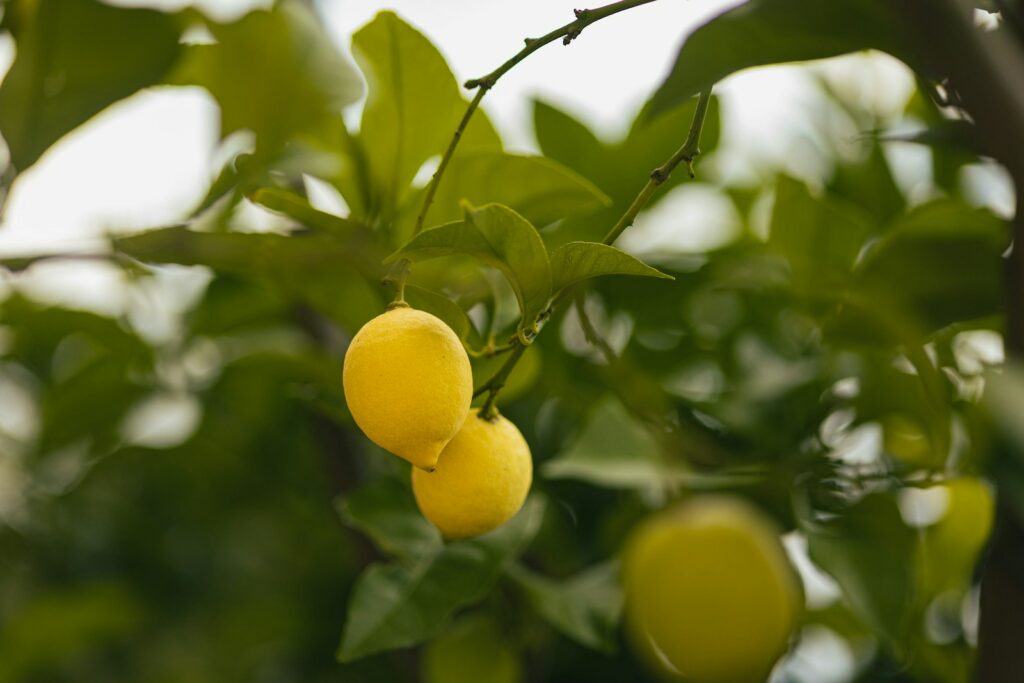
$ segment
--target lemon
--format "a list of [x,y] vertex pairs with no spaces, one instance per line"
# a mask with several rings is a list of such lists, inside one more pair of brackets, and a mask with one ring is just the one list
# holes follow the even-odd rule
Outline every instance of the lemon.
[[376,444],[421,468],[433,468],[440,453],[462,425],[472,400],[472,373],[469,358],[460,340],[445,323],[433,315],[407,307],[399,307],[386,312],[365,324],[352,340],[344,360],[343,377],[344,392],[349,409],[357,425]]
[[459,621],[425,647],[421,659],[421,680],[425,683],[478,683],[482,681],[489,683],[518,683],[523,680],[521,658],[516,649],[505,639],[494,621],[474,615]]
[[775,662],[784,653],[798,621],[802,592],[773,524],[743,500],[728,497],[708,496],[690,501],[651,518],[635,531],[627,546],[623,569],[627,630],[639,655],[662,674],[694,683],[754,683],[766,680]]
[[532,460],[528,445],[516,426],[498,414],[489,421],[478,416],[475,408],[467,416],[462,427],[441,453],[434,471],[412,470],[412,485],[416,500],[423,515],[449,540],[473,537],[496,528],[511,518],[523,505],[532,481]]

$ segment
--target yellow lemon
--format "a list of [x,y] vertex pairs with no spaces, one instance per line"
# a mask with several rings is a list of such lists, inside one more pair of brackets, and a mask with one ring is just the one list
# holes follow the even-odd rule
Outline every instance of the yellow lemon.
[[460,340],[445,323],[433,315],[407,307],[399,307],[386,312],[365,324],[352,340],[344,360],[343,383],[347,404],[356,423],[373,442],[419,467],[429,469],[435,465],[440,452],[462,426],[472,399],[472,373],[469,358]]
[[802,595],[796,575],[779,540],[778,529],[758,511],[740,499],[721,496],[707,496],[689,501],[652,518],[636,529],[627,546],[623,569],[627,629],[638,654],[659,672],[694,683],[759,683],[766,680],[775,662],[784,653],[798,621]]
[[416,500],[422,513],[449,540],[473,537],[496,528],[511,518],[523,505],[532,481],[532,460],[528,445],[516,426],[498,414],[491,421],[480,418],[475,408],[466,418],[462,427],[441,453],[434,471],[412,470],[412,485]]

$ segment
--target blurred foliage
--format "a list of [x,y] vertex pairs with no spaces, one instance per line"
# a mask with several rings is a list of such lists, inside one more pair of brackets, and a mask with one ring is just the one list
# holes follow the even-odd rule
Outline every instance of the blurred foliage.
[[[968,202],[957,179],[963,166],[983,161],[957,121],[922,90],[889,120],[823,86],[830,111],[865,133],[856,144],[826,134],[819,151],[830,167],[813,181],[771,168],[757,186],[720,184],[712,189],[735,209],[736,237],[711,252],[632,255],[598,243],[657,167],[682,143],[702,86],[746,66],[835,55],[868,46],[905,54],[882,2],[854,0],[798,8],[788,0],[755,0],[707,24],[686,41],[671,74],[620,140],[606,141],[551,103],[535,102],[534,127],[542,157],[507,153],[483,111],[474,116],[440,186],[424,232],[409,241],[429,175],[467,104],[440,51],[401,18],[384,11],[351,39],[358,71],[331,42],[306,4],[287,0],[221,24],[192,9],[169,13],[110,6],[93,0],[14,0],[3,5],[2,26],[17,43],[16,59],[0,88],[0,126],[15,172],[25,171],[53,143],[110,104],[150,85],[199,85],[218,102],[227,161],[186,223],[112,239],[113,258],[133,293],[164,283],[175,265],[211,280],[165,336],[149,334],[137,309],[116,317],[46,305],[21,292],[19,275],[0,307],[0,681],[430,681],[489,680],[643,680],[647,674],[622,645],[616,553],[635,522],[667,502],[702,490],[746,496],[806,543],[811,560],[837,583],[841,597],[806,610],[806,627],[828,629],[854,650],[857,680],[967,681],[975,648],[967,613],[976,593],[971,572],[991,526],[992,500],[982,475],[997,475],[1024,511],[1023,381],[1017,372],[989,376],[1003,324],[1002,259],[1010,238],[1004,220]],[[445,544],[415,509],[405,466],[375,448],[354,427],[341,394],[341,362],[348,339],[387,304],[390,292],[380,284],[396,254],[417,261],[407,293],[410,302],[443,318],[476,351],[542,328],[499,401],[532,446],[538,474],[530,502],[510,524],[478,539]],[[926,198],[905,196],[889,167],[890,145],[931,148],[934,182]],[[312,178],[338,193],[348,215],[331,214],[306,196]],[[718,99],[713,99],[700,145],[712,162],[721,137]],[[503,359],[474,358],[475,383],[482,386]],[[908,119],[926,127],[912,138],[885,133]],[[364,92],[367,97],[358,126],[341,113]],[[255,231],[246,218],[259,211],[275,219],[273,230]],[[548,309],[552,296],[570,286],[573,306]],[[680,171],[655,196],[653,206],[688,179]],[[922,521],[913,511],[922,499],[940,512]],[[10,259],[10,271],[32,270],[35,259]],[[171,401],[170,418],[144,411]],[[159,418],[177,419],[162,435]]]

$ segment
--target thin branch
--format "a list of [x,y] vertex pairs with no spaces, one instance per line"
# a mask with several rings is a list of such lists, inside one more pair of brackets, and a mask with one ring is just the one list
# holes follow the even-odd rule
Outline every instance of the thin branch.
[[412,233],[413,236],[417,235],[423,228],[428,211],[432,204],[442,177],[453,155],[456,148],[472,117],[490,86],[481,86],[475,96],[470,102],[443,155],[440,162],[427,187],[426,193]]
[[577,19],[538,38],[533,39],[529,38],[525,39],[525,47],[495,70],[485,76],[467,81],[464,86],[470,89],[479,87],[490,88],[507,72],[541,47],[562,38],[563,45],[568,45],[581,34],[584,29],[591,24],[618,13],[635,7],[653,2],[655,0],[624,0],[593,9],[574,10]]
[[464,85],[468,89],[477,89],[476,95],[470,102],[462,119],[442,157],[441,161],[428,186],[421,209],[417,217],[413,232],[414,237],[423,229],[427,214],[434,199],[440,181],[469,122],[487,91],[493,87],[502,76],[532,53],[544,46],[560,38],[566,46],[578,36],[589,25],[605,18],[640,5],[651,3],[656,0],[623,0],[602,7],[593,9],[575,10],[575,20],[536,39],[527,38],[523,49],[492,72],[482,77],[466,81]]
[[598,332],[585,309],[585,294],[581,291],[577,291],[574,301],[575,306],[585,338],[592,345],[602,354],[606,362],[611,366],[617,359],[616,354],[608,342]]
[[483,349],[475,350],[467,346],[466,347],[467,354],[472,358],[478,359],[495,357],[496,356],[512,350],[518,345],[518,338],[514,337],[511,341],[501,345],[495,346],[492,339]]
[[693,162],[700,153],[699,144],[701,132],[705,121],[711,92],[710,88],[700,94],[689,132],[684,144],[662,165],[651,172],[649,180],[628,209],[604,238],[604,243],[610,245],[614,243],[625,229],[632,225],[637,216],[659,187],[664,183],[679,164],[685,162],[690,178],[694,178]]
[[[696,110],[685,143],[665,163],[652,171],[647,183],[627,210],[604,238],[603,243],[611,245],[632,222],[658,189],[681,163],[686,162],[691,177],[694,177],[692,163],[699,154],[699,141],[706,115],[711,93],[711,87],[700,94]],[[521,342],[495,375],[475,392],[474,396],[481,395],[487,391],[488,395],[480,411],[480,416],[485,419],[491,419],[495,413],[495,400],[527,346]],[[573,292],[571,287],[562,290],[555,296],[545,312],[541,314],[540,319],[545,319]]]

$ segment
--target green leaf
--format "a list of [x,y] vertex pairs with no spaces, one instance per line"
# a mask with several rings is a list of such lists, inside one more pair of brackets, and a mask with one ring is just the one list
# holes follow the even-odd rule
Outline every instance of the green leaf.
[[617,649],[617,629],[623,605],[623,597],[619,581],[619,568],[617,562],[609,561],[591,567],[576,575],[565,580],[556,581],[537,574],[518,564],[510,566],[509,574],[523,589],[533,609],[546,621],[563,634],[584,646],[608,654],[613,654]]
[[833,292],[842,287],[851,279],[855,260],[872,230],[870,220],[853,206],[834,199],[821,199],[813,197],[803,183],[784,176],[779,179],[770,227],[769,245],[781,252],[789,262],[794,288],[803,296],[816,297]]
[[836,322],[833,332],[877,342],[916,341],[950,324],[982,318],[999,313],[1003,306],[1002,254],[1008,246],[1009,232],[1005,222],[987,210],[974,208],[955,200],[941,199],[918,207],[898,219],[862,259],[855,271],[855,299]]
[[857,163],[847,163],[839,164],[828,188],[830,193],[848,200],[870,215],[878,225],[885,225],[901,214],[905,210],[906,202],[894,179],[888,162],[880,145],[873,142],[865,159]]
[[522,314],[522,329],[529,329],[542,311],[546,309],[551,297],[551,273],[546,250],[538,232],[526,219],[507,207],[497,204],[475,208],[466,204],[465,209],[465,220],[447,224],[422,232],[400,250],[388,257],[388,262],[403,257],[414,261],[456,254],[466,254],[502,271],[508,279],[516,295]]
[[114,7],[92,0],[39,0],[32,9],[25,9],[18,35],[16,57],[0,88],[0,130],[9,148],[13,165],[20,172],[29,167],[57,140],[111,104],[161,80],[179,57],[181,27],[177,18],[157,11]]
[[750,0],[721,14],[695,30],[684,42],[668,75],[656,93],[651,108],[652,115],[666,111],[733,73],[754,66],[824,58],[871,48],[886,51],[898,57],[904,52],[902,48],[901,24],[887,3],[874,0],[834,0],[811,3],[800,0]]
[[[558,163],[542,157],[516,155],[499,152],[478,152],[457,157],[451,162],[439,187],[428,217],[431,225],[457,220],[462,214],[461,201],[466,200],[474,204],[499,203],[512,208],[536,226],[542,227],[571,216],[590,214],[608,206],[610,201],[604,193],[583,177]],[[419,200],[412,204],[419,211]]]
[[261,188],[250,195],[250,200],[272,211],[286,215],[305,227],[315,231],[341,236],[350,235],[353,231],[368,230],[357,222],[315,209],[307,199],[293,192],[280,188]]
[[477,337],[475,328],[463,309],[456,302],[445,296],[411,284],[407,284],[405,292],[406,301],[414,308],[425,311],[434,315],[446,323],[456,334],[459,338],[465,341],[469,337]]
[[582,123],[568,114],[541,100],[534,100],[534,130],[539,149],[543,150],[545,156],[577,170],[592,168],[595,164],[600,162],[605,152],[605,145],[594,133]]
[[[579,121],[543,102],[535,102],[534,115],[535,132],[544,154],[572,169],[591,181],[611,199],[611,205],[595,213],[579,217],[572,217],[544,233],[545,242],[552,248],[571,241],[599,241],[632,202],[649,177],[651,170],[661,165],[672,151],[680,146],[691,123],[697,101],[693,99],[661,116],[652,118],[647,115],[649,103],[638,113],[626,137],[613,143],[602,142]],[[711,97],[700,144],[702,154],[712,153],[718,144],[720,118],[717,98]],[[675,187],[687,180],[686,172],[677,172],[670,177],[648,203],[648,208],[656,205]]]
[[572,242],[556,248],[551,254],[552,284],[552,291],[556,293],[565,288],[589,278],[606,275],[632,275],[670,279],[674,278],[644,263],[623,251],[601,243],[587,242]]
[[894,497],[883,492],[868,496],[830,521],[824,522],[805,521],[804,530],[808,538],[808,547],[811,559],[837,581],[855,613],[876,632],[892,642],[900,642],[908,626],[908,616],[914,600],[914,562],[917,549],[917,537],[913,530],[904,524]]
[[[443,152],[450,140],[466,108],[459,86],[442,56],[428,39],[392,12],[383,11],[354,35],[352,45],[353,52],[367,80],[369,90],[358,138],[371,185],[376,190],[378,209],[394,209],[402,202],[416,173],[428,159]],[[460,144],[460,152],[478,149],[501,149],[500,140],[484,113],[480,111],[473,117]]]
[[285,143],[298,137],[316,138],[325,134],[323,129],[335,123],[342,108],[355,102],[362,95],[362,84],[356,69],[336,48],[320,23],[302,3],[295,0],[285,0],[268,11],[259,10],[249,13],[236,22],[227,24],[210,23],[209,28],[218,43],[190,45],[181,66],[169,80],[174,85],[199,85],[209,90],[221,107],[221,136],[243,129],[251,130],[257,135],[257,154],[263,159],[273,158]]
[[684,473],[663,460],[658,444],[650,433],[627,413],[618,400],[606,399],[596,406],[581,434],[566,451],[542,466],[543,475],[552,479],[568,478],[576,479],[607,488],[658,489],[680,478]]
[[184,227],[171,227],[115,238],[113,244],[118,252],[148,263],[200,265],[231,273],[287,278],[292,282],[298,277],[308,278],[313,273],[323,276],[346,268],[378,280],[383,273],[379,266],[380,254],[364,232],[354,233],[346,240],[317,233],[289,236],[277,234],[243,233],[207,233],[194,231]]
[[410,566],[400,565],[373,565],[358,579],[349,602],[349,610],[338,654],[339,661],[348,662],[380,651],[412,646],[441,632],[449,619],[458,609],[477,603],[487,595],[509,562],[523,550],[537,532],[543,512],[543,501],[531,497],[517,516],[500,528],[476,539],[449,543]]
[[409,487],[393,479],[381,478],[362,486],[350,495],[338,502],[338,511],[345,523],[370,537],[381,550],[393,556],[406,560],[415,561],[427,555],[440,551],[442,544],[440,534],[419,512]]

